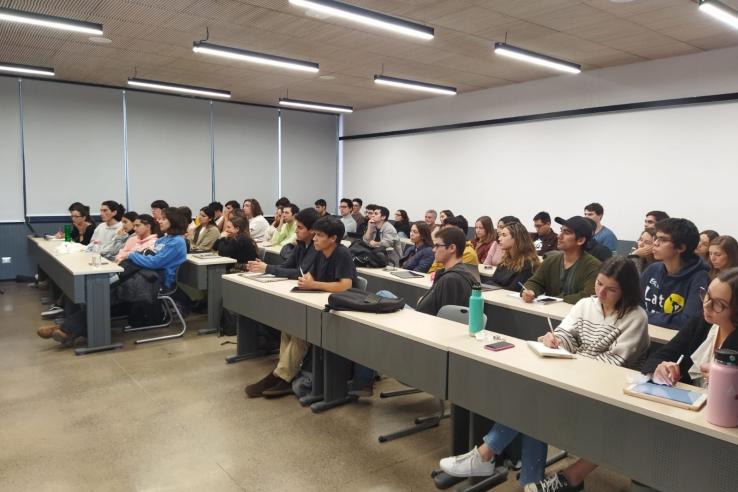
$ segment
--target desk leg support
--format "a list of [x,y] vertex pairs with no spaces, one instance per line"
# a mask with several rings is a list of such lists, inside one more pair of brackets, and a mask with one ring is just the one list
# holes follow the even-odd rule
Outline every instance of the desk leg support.
[[212,265],[207,268],[208,284],[208,327],[203,329],[198,330],[198,335],[203,335],[215,333],[219,331],[220,316],[222,308],[222,275],[226,274],[226,269],[225,265]]
[[266,355],[267,351],[258,348],[258,324],[252,320],[238,314],[237,321],[237,345],[236,354],[225,358],[226,363],[233,363]]
[[312,405],[323,400],[324,398],[324,354],[323,350],[315,345],[311,345],[312,355],[312,365],[311,370],[313,377],[311,393],[299,399],[300,404],[304,407]]
[[311,410],[315,413],[319,413],[332,408],[351,402],[355,399],[348,395],[348,381],[350,378],[352,367],[352,362],[329,351],[324,350],[324,400],[311,405]]
[[110,293],[109,274],[104,274],[86,276],[85,281],[86,311],[87,332],[88,346],[75,349],[75,354],[79,355],[122,348],[122,343],[111,343]]

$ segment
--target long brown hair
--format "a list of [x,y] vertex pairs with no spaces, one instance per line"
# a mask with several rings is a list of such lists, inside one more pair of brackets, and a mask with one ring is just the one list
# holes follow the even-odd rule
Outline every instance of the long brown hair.
[[412,224],[417,228],[421,239],[421,243],[427,246],[431,247],[433,246],[433,242],[431,233],[430,228],[424,221],[418,221]]
[[618,313],[618,319],[622,318],[633,309],[637,308],[641,303],[642,296],[641,292],[639,274],[634,264],[624,257],[615,256],[608,259],[602,264],[599,273],[604,275],[617,281],[621,291],[621,297],[615,307]]
[[476,237],[476,232],[473,243],[475,247],[481,244],[486,244],[497,240],[497,232],[493,224],[492,219],[488,216],[481,216],[474,222],[476,227],[476,222],[480,222],[486,234],[480,239]]
[[236,239],[243,238],[251,242],[256,249],[256,245],[250,236],[249,223],[248,219],[245,216],[237,215],[229,219],[232,226],[238,229],[239,233],[237,234]]
[[[729,260],[726,269],[738,267],[738,241],[731,236],[727,235],[717,237],[710,242],[710,247],[716,246],[723,250]],[[710,280],[715,278],[720,272],[716,269],[715,269],[710,262],[711,269],[709,275]],[[708,259],[709,257],[709,248],[708,250]]]
[[541,262],[536,250],[530,234],[524,226],[518,222],[513,222],[505,225],[502,230],[507,229],[513,240],[513,245],[511,249],[503,251],[501,262],[498,266],[503,266],[513,271],[520,271],[529,263],[534,271],[537,269]]
[[729,285],[731,292],[730,310],[731,316],[731,321],[734,327],[738,329],[738,268],[730,268],[722,271],[717,277],[717,279]]

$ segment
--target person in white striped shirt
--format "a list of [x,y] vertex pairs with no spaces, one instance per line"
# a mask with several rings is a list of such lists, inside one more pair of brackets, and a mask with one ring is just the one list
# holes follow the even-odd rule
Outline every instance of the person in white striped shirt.
[[[649,344],[647,315],[640,304],[640,282],[636,266],[626,258],[614,257],[609,259],[602,265],[595,282],[595,296],[579,300],[553,333],[548,333],[538,340],[551,348],[560,347],[582,356],[619,366],[636,367],[644,360]],[[544,478],[547,444],[523,434],[520,482],[525,488],[525,492],[569,492],[582,490],[584,477],[598,466],[581,458],[562,472]],[[485,476],[494,474],[494,459],[496,454],[500,454],[520,433],[497,422],[484,438],[484,444],[463,455],[445,458],[440,461],[440,468],[448,474],[456,477]]]

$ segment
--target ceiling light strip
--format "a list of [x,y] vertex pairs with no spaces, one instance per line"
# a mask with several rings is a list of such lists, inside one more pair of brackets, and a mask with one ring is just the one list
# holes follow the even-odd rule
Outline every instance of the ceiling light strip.
[[716,0],[700,0],[699,10],[729,25],[734,28],[738,29],[738,11]]
[[279,105],[283,106],[323,111],[338,113],[353,113],[353,107],[318,102],[284,98],[279,98]]
[[95,35],[103,35],[103,27],[101,24],[79,21],[65,18],[27,12],[5,8],[0,8],[0,21],[14,22],[68,31],[80,32]]
[[151,80],[135,78],[128,78],[128,85],[132,86],[158,90],[168,91],[186,94],[210,97],[225,98],[227,99],[231,97],[231,93],[229,91],[225,91],[207,88]]
[[319,65],[316,63],[273,55],[219,45],[206,42],[195,42],[193,45],[193,51],[199,53],[248,62],[278,67],[315,73],[319,71]]
[[289,0],[292,5],[305,8],[332,16],[338,17],[370,26],[388,30],[393,32],[426,40],[431,40],[434,36],[434,29],[424,25],[341,2],[332,0]]
[[581,72],[581,65],[573,63],[546,55],[541,54],[500,42],[496,42],[493,50],[497,54],[545,67],[550,68],[568,73],[577,74]]
[[30,75],[53,76],[56,74],[53,68],[42,67],[26,65],[15,64],[0,62],[0,71],[5,72],[17,73]]
[[374,82],[378,84],[414,90],[427,92],[444,95],[457,95],[457,90],[455,87],[433,84],[405,79],[398,78],[381,75],[374,75]]

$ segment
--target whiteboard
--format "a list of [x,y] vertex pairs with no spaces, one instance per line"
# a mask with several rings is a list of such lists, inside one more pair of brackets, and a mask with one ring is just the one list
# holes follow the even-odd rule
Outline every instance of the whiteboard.
[[605,207],[603,222],[622,240],[633,240],[640,234],[645,213],[650,210],[664,210],[672,216],[690,218],[700,230],[711,228],[723,234],[738,234],[734,211],[738,206],[738,160],[735,143],[738,132],[738,103],[733,102],[587,116],[414,135],[344,141],[344,194],[362,197],[365,203],[379,203],[391,209],[405,208],[413,220],[421,219],[426,209],[449,209],[466,217],[472,226],[478,216],[489,215],[495,220],[504,215],[515,215],[532,230],[532,217],[541,210],[564,217],[583,214],[584,205],[597,201]]

